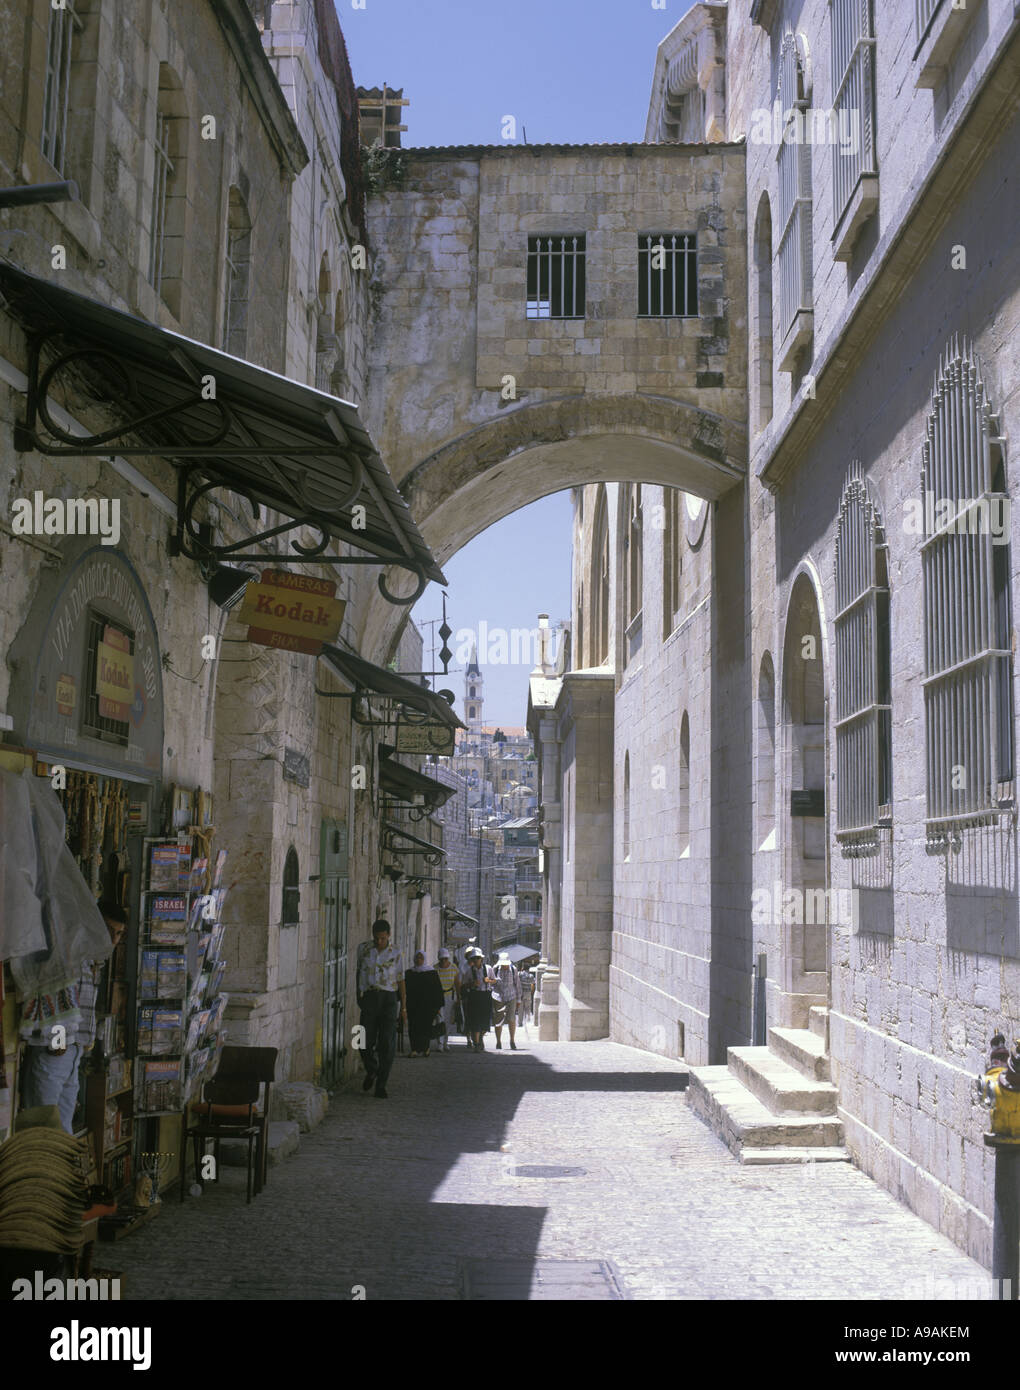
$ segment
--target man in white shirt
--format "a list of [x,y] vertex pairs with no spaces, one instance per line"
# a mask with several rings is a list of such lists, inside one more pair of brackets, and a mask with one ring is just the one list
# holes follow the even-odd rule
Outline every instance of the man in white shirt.
[[406,1019],[405,972],[401,952],[390,945],[390,924],[384,919],[377,919],[372,928],[373,945],[359,953],[357,989],[361,1010],[361,1023],[365,1030],[364,1063],[367,1072],[362,1089],[367,1092],[374,1084],[376,1098],[387,1098],[386,1085],[395,1054],[397,1021]]

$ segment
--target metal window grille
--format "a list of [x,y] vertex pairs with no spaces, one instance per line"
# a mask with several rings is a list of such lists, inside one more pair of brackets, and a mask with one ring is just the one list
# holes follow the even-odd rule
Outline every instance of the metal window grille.
[[583,318],[585,313],[585,236],[580,233],[528,237],[527,289],[526,314],[527,318]]
[[643,515],[641,491],[641,484],[633,484],[629,490],[627,549],[628,568],[627,617],[628,625],[636,619],[642,610],[643,568]]
[[848,839],[874,833],[891,804],[891,722],[889,600],[883,531],[878,513],[860,473],[859,465],[855,465],[844,489],[840,507],[835,556],[836,617],[835,632],[837,807],[837,834]]
[[682,571],[681,518],[682,493],[676,489],[667,489],[665,495],[665,522],[663,554],[663,639],[668,638],[673,631],[676,615],[680,605],[680,584]]
[[638,236],[638,317],[695,317],[698,313],[697,252],[696,235],[692,233],[647,233]]
[[166,232],[168,192],[174,173],[174,166],[171,156],[170,128],[171,118],[162,111],[157,111],[154,147],[155,153],[153,187],[149,280],[157,292],[161,292],[162,287]]
[[925,694],[927,765],[927,814],[929,839],[938,841],[955,829],[992,820],[1014,774],[1014,759],[1009,544],[996,545],[989,522],[992,505],[1009,515],[1001,441],[972,349],[955,341],[939,361],[922,455],[921,481],[926,533],[922,546],[925,617]]
[[237,357],[244,357],[246,349],[247,323],[250,289],[251,231],[244,208],[232,209],[231,222],[227,230],[226,265],[226,284],[224,314],[224,350]]
[[595,610],[593,628],[593,639],[594,643],[593,664],[602,665],[608,661],[609,651],[610,551],[608,517],[604,491],[600,489],[593,531],[593,553],[595,564],[592,596]]
[[99,712],[99,696],[96,690],[98,667],[98,648],[107,628],[112,628],[128,638],[130,654],[134,652],[134,633],[110,619],[91,610],[88,614],[87,651],[85,685],[82,718],[82,732],[122,746],[129,744],[130,724],[126,722],[101,716]]
[[918,46],[923,42],[933,18],[945,0],[915,0],[916,39]]
[[777,99],[784,112],[784,134],[777,153],[779,243],[777,252],[779,289],[780,331],[785,336],[799,312],[812,308],[812,280],[811,173],[810,148],[800,127],[801,113],[806,103],[806,70],[795,34],[787,32],[783,42]]
[[863,175],[876,173],[874,113],[874,56],[875,42],[870,0],[831,0],[832,86],[833,93],[832,114],[840,138],[833,142],[834,221],[838,224]]
[[43,117],[42,154],[59,173],[65,174],[67,125],[70,102],[70,86],[72,55],[74,36],[83,30],[83,21],[77,13],[72,0],[67,0],[63,8],[50,8],[48,29]]

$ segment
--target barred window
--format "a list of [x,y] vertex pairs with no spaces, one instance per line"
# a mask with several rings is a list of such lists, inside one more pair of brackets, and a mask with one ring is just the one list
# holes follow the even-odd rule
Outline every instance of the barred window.
[[876,173],[874,106],[874,79],[875,43],[871,0],[831,0],[832,112],[839,138],[833,142],[834,223],[838,224],[849,204],[862,176]]
[[860,465],[855,465],[844,489],[840,505],[835,562],[836,612],[835,623],[837,831],[846,855],[856,843],[874,841],[878,825],[891,814],[891,713],[889,597],[886,542],[878,510],[860,473]]
[[223,349],[235,357],[243,358],[246,352],[249,298],[250,294],[251,224],[247,207],[239,189],[230,187],[226,244],[226,275],[223,332]]
[[72,53],[76,36],[83,30],[83,22],[77,11],[73,0],[66,0],[62,8],[49,7],[43,118],[42,153],[49,162],[62,175],[66,174],[67,150],[67,127],[70,104]]
[[693,317],[698,315],[697,241],[695,233],[670,233],[659,232],[638,235],[638,317]]
[[526,317],[531,318],[584,318],[585,312],[585,234],[557,234],[528,237],[527,288]]
[[927,812],[929,840],[938,844],[952,830],[993,820],[1001,802],[1011,796],[1014,767],[1009,512],[1002,441],[971,346],[954,341],[939,363],[922,454],[922,499],[925,538],[922,544],[925,627],[925,703],[927,742]]
[[625,533],[624,537],[625,557],[625,617],[627,626],[640,617],[642,610],[643,572],[643,516],[641,484],[627,485],[624,495],[625,505]]
[[683,493],[677,489],[663,489],[665,524],[663,535],[663,569],[662,582],[663,604],[663,639],[668,638],[673,631],[681,604],[682,550],[683,529],[682,524]]
[[157,110],[154,149],[155,156],[154,168],[149,280],[158,293],[162,287],[166,234],[166,217],[169,186],[174,177],[174,165],[170,151],[170,118],[163,110]]
[[134,633],[106,616],[90,609],[87,620],[85,691],[82,709],[82,733],[121,746],[129,744],[130,724],[127,711],[134,698],[133,691],[124,690],[125,700],[113,700],[108,692],[113,684],[106,679],[104,664],[107,657],[115,660],[117,652],[133,659]]
[[188,119],[182,84],[168,64],[160,63],[153,146],[153,178],[151,207],[149,281],[174,314],[180,317],[182,287],[184,280],[184,255],[187,236],[187,159]]
[[593,605],[592,624],[592,665],[603,666],[609,659],[610,552],[608,517],[605,488],[600,485],[597,500],[593,527],[591,592]]
[[799,313],[812,309],[811,150],[804,131],[804,114],[809,102],[806,59],[806,49],[796,35],[788,31],[783,40],[777,98],[784,117],[784,134],[777,153],[779,242],[777,254],[778,266],[781,338],[787,334]]

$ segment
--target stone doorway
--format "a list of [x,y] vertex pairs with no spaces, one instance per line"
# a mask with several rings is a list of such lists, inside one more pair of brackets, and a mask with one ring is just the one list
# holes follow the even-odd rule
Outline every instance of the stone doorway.
[[829,871],[826,794],[827,746],[827,705],[823,641],[816,591],[809,574],[801,572],[794,582],[787,618],[783,662],[783,709],[784,757],[782,922],[778,924],[783,956],[783,1023],[796,1028],[807,1028],[811,1006],[828,1006],[830,986]]

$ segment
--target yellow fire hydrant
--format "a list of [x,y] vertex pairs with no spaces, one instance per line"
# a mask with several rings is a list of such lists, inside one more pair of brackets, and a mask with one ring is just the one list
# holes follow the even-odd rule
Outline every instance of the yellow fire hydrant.
[[984,1075],[977,1079],[978,1098],[991,1110],[990,1130],[992,1134],[1020,1139],[1020,1039],[1015,1039],[1013,1053],[1008,1052],[1003,1034],[996,1034],[991,1041],[990,1063]]

